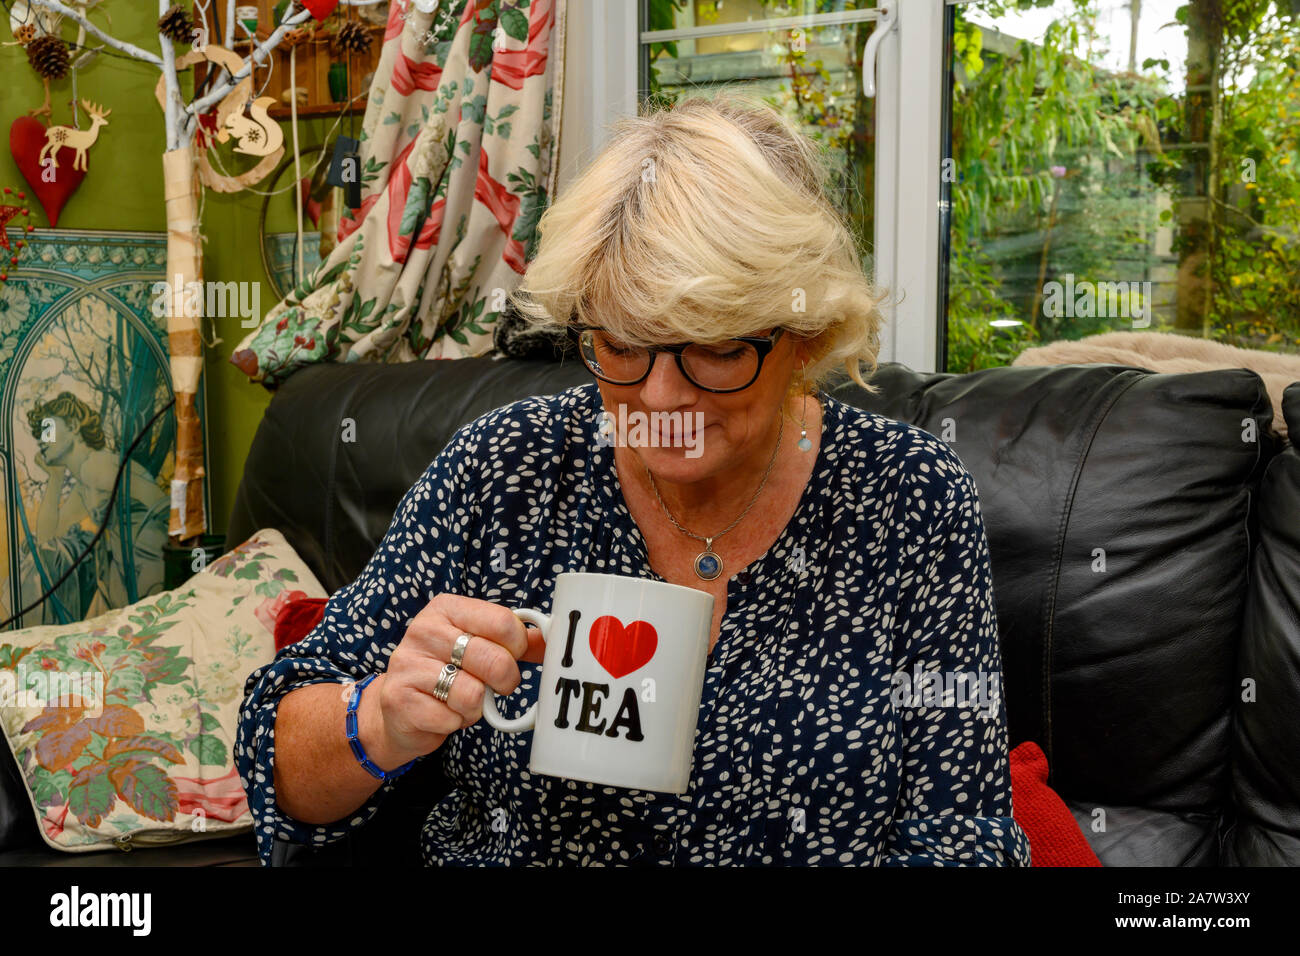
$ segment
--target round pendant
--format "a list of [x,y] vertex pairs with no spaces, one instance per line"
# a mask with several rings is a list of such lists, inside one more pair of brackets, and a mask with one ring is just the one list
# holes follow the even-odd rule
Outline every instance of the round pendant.
[[812,446],[811,440],[805,437],[798,440],[797,447],[802,451],[809,451]]
[[722,570],[722,561],[716,553],[707,550],[697,556],[694,562],[695,571],[699,577],[705,580],[712,580],[717,578]]

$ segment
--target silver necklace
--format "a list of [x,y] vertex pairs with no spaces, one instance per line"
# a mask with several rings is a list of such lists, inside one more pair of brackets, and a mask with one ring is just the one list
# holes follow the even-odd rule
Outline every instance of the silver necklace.
[[660,494],[651,472],[646,469],[652,488],[665,513],[676,527],[684,533],[694,538],[705,542],[705,549],[694,559],[694,569],[697,576],[704,580],[714,580],[721,574],[723,567],[722,559],[712,548],[712,541],[728,532],[738,524],[753,506],[767,482],[781,444],[785,414],[781,414],[778,441],[760,484],[749,504],[733,522],[724,529],[712,536],[702,536],[690,531],[682,526],[669,511]]

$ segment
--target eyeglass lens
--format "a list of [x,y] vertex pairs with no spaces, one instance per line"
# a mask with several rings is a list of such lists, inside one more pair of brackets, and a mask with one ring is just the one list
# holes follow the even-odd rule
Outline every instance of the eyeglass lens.
[[[699,386],[718,389],[736,388],[746,385],[755,378],[759,363],[758,351],[749,343],[732,340],[710,345],[691,343],[684,351],[682,357],[687,377]],[[651,355],[647,348],[622,343],[602,331],[585,331],[580,339],[583,358],[595,373],[614,383],[633,383],[645,377],[650,367]]]

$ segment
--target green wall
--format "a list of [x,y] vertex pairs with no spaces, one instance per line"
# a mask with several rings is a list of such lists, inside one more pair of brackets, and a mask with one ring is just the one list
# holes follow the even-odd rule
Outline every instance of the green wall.
[[[210,411],[208,439],[214,529],[223,534],[253,436],[272,394],[260,384],[251,383],[246,375],[229,362],[230,354],[250,330],[241,328],[238,316],[207,322],[209,343],[214,333],[222,341],[205,349],[206,397]],[[260,281],[260,306],[265,314],[279,302],[265,273],[259,247],[259,225],[263,196],[246,190],[232,195],[206,191],[201,226],[205,237],[205,278],[217,281]],[[272,198],[268,211],[268,232],[287,231],[293,228],[293,193],[291,189]],[[299,122],[300,146],[318,144],[333,121],[314,119]],[[291,152],[289,123],[284,123],[287,157]],[[292,173],[287,171],[277,184],[282,188],[292,182]],[[254,187],[260,191],[269,187],[269,181]],[[286,482],[297,476],[285,475]]]
[[[88,154],[88,176],[60,213],[59,228],[165,231],[161,157],[165,146],[163,116],[153,92],[160,72],[149,64],[102,53],[78,75],[78,96],[112,108],[109,122]],[[210,530],[224,534],[248,450],[271,394],[228,363],[231,352],[247,333],[237,317],[204,321],[205,338],[222,340],[206,349],[205,380],[209,453],[207,467],[212,506]],[[264,274],[258,246],[258,223],[263,197],[249,191],[223,195],[206,190],[202,215],[206,278],[215,281],[261,281],[261,311],[267,312],[278,302]],[[0,47],[0,118],[6,131],[15,118],[40,104],[44,88],[19,46]],[[112,5],[112,34],[152,52],[157,50],[156,4],[133,2]],[[71,77],[51,83],[54,112],[48,123],[71,124]],[[271,200],[269,231],[289,231],[293,221],[293,194],[291,189]],[[300,145],[318,144],[335,121],[333,117],[299,122]],[[27,187],[7,148],[0,151],[0,185]],[[31,203],[34,225],[49,226],[36,202]],[[291,132],[285,122],[286,157],[290,152]],[[11,40],[6,22],[0,28],[4,40]],[[76,36],[70,26],[65,26],[63,36]],[[293,176],[285,174],[279,185],[286,186]]]
[[[89,174],[65,206],[58,223],[61,228],[162,231],[165,227],[161,167],[163,121],[153,90],[160,73],[148,64],[102,53],[78,75],[78,97],[112,108],[107,125],[101,129],[96,143],[87,154]],[[0,151],[0,178],[5,186],[26,186],[7,147],[9,126],[18,116],[40,105],[44,94],[41,80],[28,64],[24,50],[16,45],[0,47],[0,119],[4,127],[6,148]],[[148,18],[149,3],[113,4],[113,33],[155,53],[157,49],[157,35],[147,36],[157,17]],[[71,125],[71,77],[51,83],[52,124]],[[0,39],[12,41],[7,17],[0,17]],[[33,220],[37,226],[49,226],[37,204],[33,203]],[[76,36],[70,27],[64,26],[64,36]],[[84,127],[87,121],[84,111],[80,115]]]

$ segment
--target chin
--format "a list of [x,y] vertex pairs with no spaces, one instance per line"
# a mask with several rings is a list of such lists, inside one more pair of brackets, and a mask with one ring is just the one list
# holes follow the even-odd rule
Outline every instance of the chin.
[[704,447],[695,448],[679,447],[648,447],[639,450],[645,462],[657,476],[662,473],[665,478],[676,481],[687,481],[702,477],[711,471],[710,463],[713,457]]

